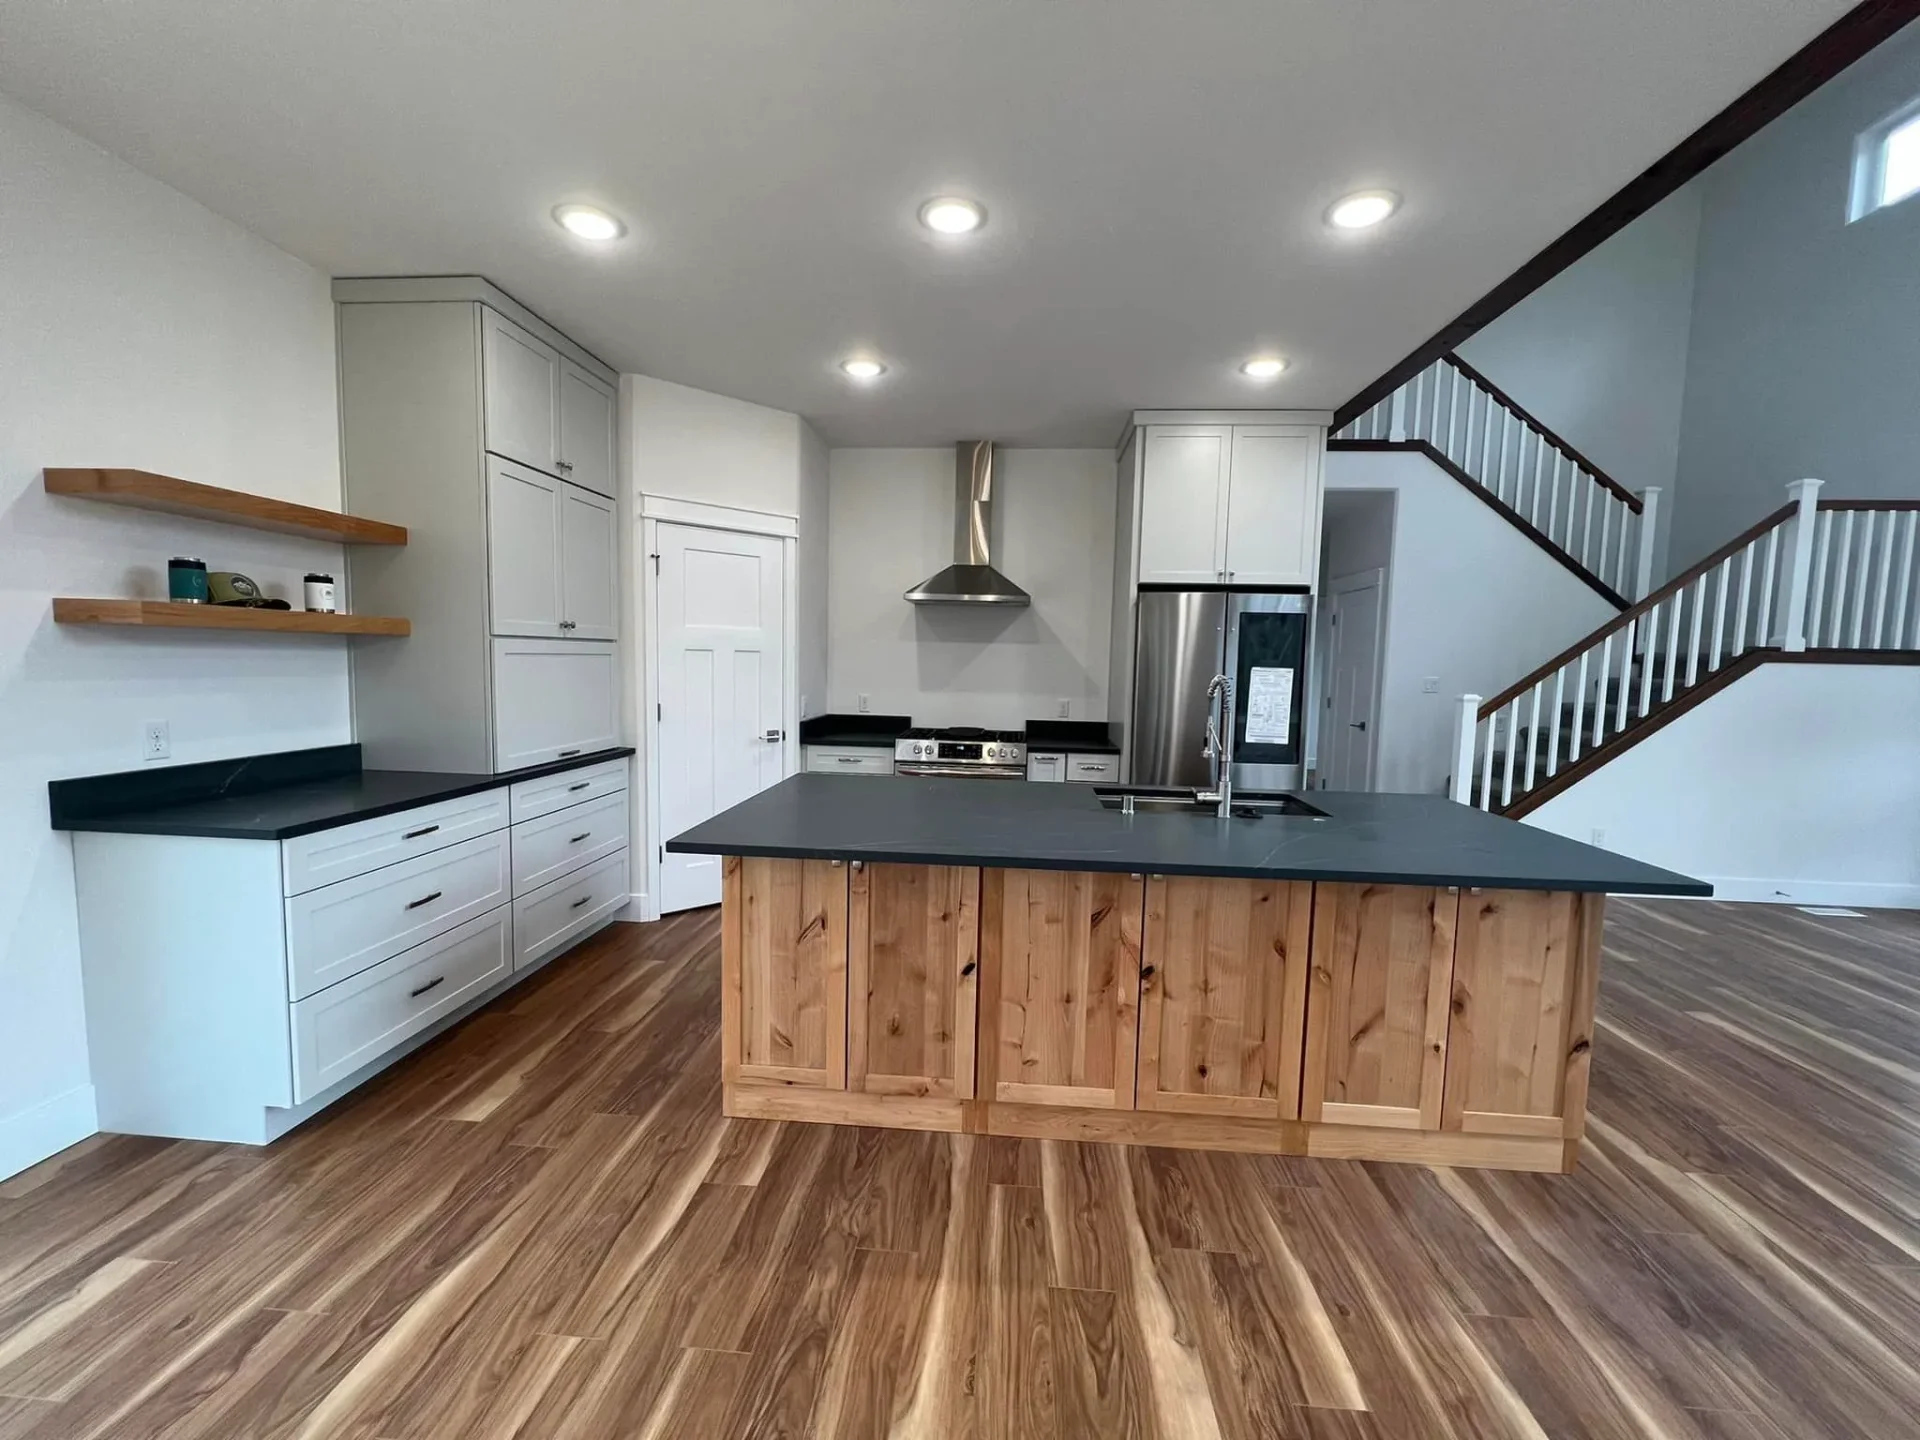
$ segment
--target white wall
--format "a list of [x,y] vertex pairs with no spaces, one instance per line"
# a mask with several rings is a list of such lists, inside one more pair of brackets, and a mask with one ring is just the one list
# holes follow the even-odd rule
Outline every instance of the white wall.
[[622,379],[622,406],[630,440],[633,481],[638,492],[792,516],[800,514],[801,432],[805,424],[795,414],[635,374]]
[[[1390,792],[1441,793],[1450,772],[1457,697],[1466,692],[1490,697],[1617,613],[1607,602],[1425,457],[1414,452],[1332,452],[1325,463],[1330,508],[1338,507],[1340,490],[1394,491],[1395,511],[1376,762],[1376,789]],[[1427,676],[1438,680],[1434,694],[1423,689]]]
[[825,711],[828,690],[829,652],[828,579],[831,565],[829,528],[830,464],[828,448],[810,425],[800,425],[799,530],[796,547],[798,622],[798,680],[800,713],[803,717]]
[[335,509],[340,505],[333,316],[326,277],[3,97],[0,104],[0,348],[0,800],[0,1177],[93,1131],[70,843],[46,827],[47,780],[139,767],[142,722],[168,720],[175,763],[344,742],[350,738],[345,641],[301,639],[272,641],[55,628],[49,616],[54,594],[164,597],[167,557],[180,552],[247,573],[298,603],[298,578],[309,566],[340,571],[339,547],[45,496],[40,487],[41,466],[129,466]]
[[1703,178],[1704,207],[1681,453],[1682,484],[1674,525],[1674,556],[1704,554],[1779,505],[1783,485],[1803,475],[1822,478],[1825,498],[1908,498],[1920,496],[1920,259],[1920,196],[1846,224],[1852,148],[1856,133],[1920,96],[1920,26],[1911,26],[1722,161]]
[[[1663,511],[1671,514],[1678,464],[1701,213],[1700,189],[1690,183],[1462,344],[1459,354],[1535,416],[1631,491],[1661,486]],[[1660,522],[1655,555],[1655,576],[1668,573],[1661,563],[1666,523]],[[1676,554],[1679,568],[1697,556]]]
[[1034,596],[1031,608],[910,606],[901,595],[954,560],[956,458],[954,449],[836,449],[831,455],[828,710],[852,712],[865,692],[875,713],[907,714],[924,723],[1019,727],[1031,718],[1054,718],[1061,698],[1069,699],[1073,718],[1106,719],[1116,478],[1113,456],[1108,450],[999,450],[997,457],[994,565]]
[[1732,683],[1529,814],[1526,823],[1710,881],[1719,898],[1860,906],[1920,906],[1920,747],[1914,736],[1920,713],[1920,667],[1768,664]]

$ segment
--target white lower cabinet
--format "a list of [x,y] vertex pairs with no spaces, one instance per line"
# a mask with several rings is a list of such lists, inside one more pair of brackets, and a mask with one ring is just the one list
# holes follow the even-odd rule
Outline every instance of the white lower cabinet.
[[585,803],[628,788],[629,759],[624,758],[564,771],[553,775],[517,782],[510,789],[510,819],[515,825],[567,807]]
[[894,757],[891,750],[875,747],[809,745],[804,748],[806,769],[811,773],[835,773],[891,776],[894,772]]
[[620,711],[617,647],[614,643],[495,638],[494,643],[494,726],[496,770],[509,771],[608,749],[619,743]]
[[1070,754],[1066,759],[1065,778],[1070,782],[1107,784],[1116,781],[1118,776],[1118,755],[1093,753]]
[[629,902],[627,854],[624,849],[588,867],[520,896],[514,902],[515,970],[523,969],[566,945]]
[[628,834],[627,794],[623,791],[512,826],[512,879],[514,894],[521,895],[627,846]]
[[307,1101],[506,978],[512,967],[512,911],[503,904],[424,943],[370,967],[318,993],[293,1002],[290,1012],[294,1051],[294,1094],[296,1102]]

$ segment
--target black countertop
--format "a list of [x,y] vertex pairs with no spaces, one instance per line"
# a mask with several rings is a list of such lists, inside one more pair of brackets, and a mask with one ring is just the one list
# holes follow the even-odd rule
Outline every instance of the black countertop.
[[48,787],[52,828],[79,831],[255,840],[281,840],[633,755],[633,747],[619,747],[493,775],[360,769],[358,746],[351,745],[52,782]]
[[1140,813],[1128,817],[1101,807],[1094,787],[905,777],[883,782],[858,776],[796,775],[666,843],[674,852],[1076,870],[1117,871],[1684,896],[1710,896],[1710,885],[1435,796],[1312,791],[1306,798],[1329,818],[1273,817],[1222,822],[1212,816]]
[[907,716],[867,714],[827,714],[800,721],[799,738],[802,744],[850,746],[869,746],[889,748],[914,722]]

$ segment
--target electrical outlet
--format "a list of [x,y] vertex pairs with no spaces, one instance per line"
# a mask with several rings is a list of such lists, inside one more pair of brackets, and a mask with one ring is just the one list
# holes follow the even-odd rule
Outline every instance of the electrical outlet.
[[1423,677],[1422,686],[1422,692],[1428,694],[1438,694],[1440,686],[1440,677],[1434,676]]
[[870,694],[862,693],[858,695],[857,705],[859,713],[869,713],[871,706]]
[[161,720],[146,722],[143,728],[142,757],[146,762],[170,758],[170,739],[169,722]]
[[1594,827],[1590,832],[1590,843],[1596,847],[1604,846],[1606,838],[1606,832],[1604,828]]
[[1067,719],[1071,717],[1071,699],[1063,697],[1058,700],[1058,718]]

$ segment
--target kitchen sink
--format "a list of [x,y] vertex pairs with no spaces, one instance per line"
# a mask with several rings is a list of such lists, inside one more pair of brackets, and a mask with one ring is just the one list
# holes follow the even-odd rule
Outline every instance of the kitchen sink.
[[[1217,809],[1217,801],[1199,799],[1194,791],[1138,787],[1098,787],[1095,792],[1103,808],[1115,811],[1124,810],[1127,799],[1132,798],[1135,813],[1213,814]],[[1251,819],[1272,816],[1325,819],[1327,814],[1292,794],[1257,792],[1234,795],[1231,814],[1236,818]]]

